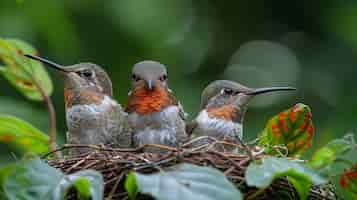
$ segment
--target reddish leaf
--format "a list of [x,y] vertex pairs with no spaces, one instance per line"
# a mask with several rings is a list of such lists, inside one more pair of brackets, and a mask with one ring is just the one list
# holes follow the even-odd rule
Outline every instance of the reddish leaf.
[[269,148],[270,147],[278,145],[283,145],[287,148],[289,156],[299,156],[305,152],[306,150],[310,148],[312,144],[312,140],[314,132],[314,127],[311,118],[311,113],[310,108],[306,105],[300,103],[287,110],[282,112],[270,119],[265,128],[261,134],[259,144],[261,145],[268,146],[267,151],[274,154],[273,148]]
[[347,170],[341,175],[340,180],[340,185],[342,188],[344,190],[352,196],[357,196],[357,163],[349,169]]

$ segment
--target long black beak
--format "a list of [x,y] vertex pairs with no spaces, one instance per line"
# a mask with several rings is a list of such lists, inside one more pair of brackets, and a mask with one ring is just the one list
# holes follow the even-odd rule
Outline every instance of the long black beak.
[[152,90],[154,86],[154,84],[153,80],[148,80],[147,82],[147,86],[149,90]]
[[43,63],[60,71],[65,72],[66,72],[65,68],[63,66],[48,60],[40,57],[38,56],[26,54],[23,56],[25,56],[31,59],[39,61]]
[[278,91],[287,91],[296,90],[296,88],[292,87],[270,87],[266,88],[259,88],[254,90],[250,92],[245,93],[245,94],[250,95],[256,95],[266,93]]

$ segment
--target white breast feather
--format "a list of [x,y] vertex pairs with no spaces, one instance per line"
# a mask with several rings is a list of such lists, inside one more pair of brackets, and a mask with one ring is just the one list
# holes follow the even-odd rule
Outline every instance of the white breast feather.
[[233,136],[237,135],[238,137],[242,139],[242,125],[239,123],[222,119],[211,117],[210,118],[206,110],[202,110],[199,114],[196,120],[198,124],[197,131],[200,135],[206,135],[218,138],[222,138],[226,136]]
[[[166,144],[170,143],[175,144],[176,142],[176,138],[177,128],[184,128],[183,123],[185,122],[178,122],[178,119],[181,119],[179,115],[179,108],[176,106],[170,106],[160,111],[162,112],[157,112],[144,115],[140,115],[136,113],[129,114],[128,120],[132,127],[135,127],[135,136],[139,142],[143,144],[154,143],[158,142],[162,144]],[[182,124],[183,125],[179,127],[177,126]]]
[[66,115],[67,121],[67,125],[68,127],[74,129],[79,127],[77,126],[81,126],[86,125],[90,128],[97,126],[96,122],[100,123],[99,122],[103,115],[115,106],[119,106],[120,108],[120,105],[118,104],[108,96],[105,96],[103,100],[100,105],[93,104],[83,105],[75,105],[67,109]]

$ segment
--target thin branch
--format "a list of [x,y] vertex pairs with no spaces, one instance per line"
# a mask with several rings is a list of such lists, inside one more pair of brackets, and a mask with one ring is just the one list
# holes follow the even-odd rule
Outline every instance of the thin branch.
[[120,177],[116,177],[117,180],[116,181],[108,196],[105,200],[111,200],[113,197],[118,187],[120,182],[122,179],[124,175],[124,173],[122,173],[118,176]]
[[106,147],[98,145],[90,144],[64,144],[62,147],[55,149],[50,152],[47,153],[40,157],[43,158],[43,159],[54,153],[59,152],[60,152],[66,149],[79,148],[90,148],[99,151],[119,152],[142,152],[143,150],[144,149],[149,147],[161,149],[169,151],[178,151],[178,149],[173,147],[163,145],[155,144],[145,144],[137,148],[114,148]]

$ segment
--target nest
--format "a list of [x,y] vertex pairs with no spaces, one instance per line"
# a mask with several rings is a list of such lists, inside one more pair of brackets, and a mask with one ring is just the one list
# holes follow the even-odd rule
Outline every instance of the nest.
[[[209,166],[217,169],[223,172],[229,180],[237,186],[243,194],[245,198],[247,197],[257,199],[299,199],[298,193],[285,177],[277,180],[262,192],[258,192],[257,188],[248,187],[245,183],[244,173],[251,159],[251,157],[243,153],[234,153],[217,151],[214,146],[220,145],[237,146],[241,147],[238,145],[222,141],[216,141],[212,144],[192,148],[184,147],[179,149],[160,145],[145,145],[136,149],[117,149],[93,145],[66,145],[56,151],[63,151],[67,149],[80,148],[87,148],[92,150],[84,154],[73,156],[69,156],[61,159],[47,160],[50,165],[68,174],[87,169],[92,169],[102,173],[105,183],[105,189],[104,196],[106,200],[129,199],[124,187],[124,181],[126,176],[130,171],[134,171],[142,173],[154,173],[163,170],[181,163],[189,163],[201,166]],[[308,199],[315,200],[332,200],[337,199],[334,189],[331,184],[321,186],[313,186],[309,193]],[[148,147],[151,149],[156,148],[161,151],[166,151],[163,153],[146,153],[142,151]],[[260,152],[253,153],[254,159],[260,159],[267,156]],[[137,199],[153,199],[144,195],[139,195]],[[76,199],[75,195],[71,194],[67,199]]]

